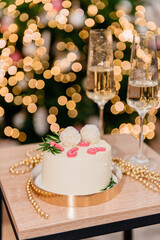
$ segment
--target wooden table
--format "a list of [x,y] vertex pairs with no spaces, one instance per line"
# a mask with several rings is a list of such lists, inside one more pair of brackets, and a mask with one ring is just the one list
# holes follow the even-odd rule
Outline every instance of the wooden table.
[[[9,172],[9,167],[13,164],[23,159],[27,150],[35,147],[35,143],[30,145],[17,146],[1,149],[0,160],[0,179],[2,196],[5,204],[17,239],[61,239],[59,240],[68,239],[79,239],[106,234],[118,231],[124,231],[139,227],[160,223],[160,195],[145,188],[142,184],[127,176],[123,176],[123,184],[121,193],[110,201],[96,206],[80,208],[69,208],[56,206],[48,204],[36,198],[36,200],[44,210],[50,214],[50,216],[47,220],[37,214],[26,196],[25,187],[26,182],[30,174],[20,175],[11,175]],[[136,139],[129,135],[117,135],[111,136],[109,135],[105,137],[107,141],[117,147],[119,151],[118,155],[122,157],[127,154],[136,152],[138,147],[138,143]],[[156,158],[160,162],[160,156],[145,144],[144,149],[145,153],[152,157]]]

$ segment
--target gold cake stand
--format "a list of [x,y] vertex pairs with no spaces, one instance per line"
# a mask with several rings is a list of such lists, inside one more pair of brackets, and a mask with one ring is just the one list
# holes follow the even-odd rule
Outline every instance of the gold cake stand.
[[116,178],[118,183],[111,188],[107,190],[99,192],[94,194],[86,195],[64,195],[58,194],[51,192],[48,191],[41,186],[41,184],[38,184],[36,179],[41,176],[42,169],[42,165],[41,163],[34,167],[31,173],[31,186],[34,193],[42,200],[48,203],[53,204],[58,206],[71,207],[86,207],[95,205],[103,203],[108,201],[115,197],[121,191],[122,185],[122,173],[119,167],[113,164],[113,168],[112,173]]

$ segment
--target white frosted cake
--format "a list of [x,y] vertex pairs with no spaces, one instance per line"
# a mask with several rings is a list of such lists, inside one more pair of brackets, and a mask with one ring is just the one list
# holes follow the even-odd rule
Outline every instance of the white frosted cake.
[[112,170],[111,169],[112,163],[111,146],[103,140],[100,140],[98,128],[94,125],[87,125],[81,129],[80,134],[74,127],[69,127],[64,130],[60,135],[59,142],[57,143],[50,138],[46,139],[46,144],[50,144],[49,150],[43,152],[42,171],[42,183],[46,190],[50,191],[57,194],[70,195],[82,195],[93,194],[99,192],[103,189],[109,184],[111,177]]

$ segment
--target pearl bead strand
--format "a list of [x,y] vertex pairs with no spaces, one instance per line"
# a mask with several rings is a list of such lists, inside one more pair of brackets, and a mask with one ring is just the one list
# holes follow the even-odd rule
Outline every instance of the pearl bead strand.
[[121,169],[122,173],[127,175],[130,176],[136,180],[140,181],[144,186],[151,190],[155,192],[159,192],[160,194],[160,174],[153,171],[149,171],[146,166],[133,165],[130,163],[125,161],[120,158],[114,158],[113,161],[117,166]]
[[49,217],[48,213],[44,212],[40,207],[35,200],[34,201],[33,195],[31,191],[31,178],[29,178],[26,184],[26,188],[27,196],[32,205],[37,212],[39,214],[47,219]]
[[[26,152],[26,156],[27,158],[10,167],[9,171],[10,171],[11,174],[17,174],[15,175],[24,174],[30,172],[33,168],[34,167],[41,162],[42,162],[42,153],[38,154],[37,154],[34,156],[29,155],[37,150],[36,149],[32,149]],[[31,189],[32,189],[31,178],[29,178],[26,184],[26,190],[27,196],[32,205],[37,212],[39,214],[46,219],[49,217],[48,213],[44,212],[37,203],[34,198]],[[18,170],[16,169],[23,166],[27,166],[26,167],[25,169],[20,169]]]
[[[42,158],[43,154],[42,153],[38,154],[34,155],[36,156],[31,156],[30,153],[32,153],[36,151],[36,149],[32,149],[26,152],[26,154],[27,158],[17,163],[10,167],[9,172],[10,170],[10,173],[18,175],[18,174],[22,174],[30,172],[33,168],[34,167],[41,162],[42,162]],[[28,166],[24,169],[22,169],[18,170],[16,169],[23,166]]]

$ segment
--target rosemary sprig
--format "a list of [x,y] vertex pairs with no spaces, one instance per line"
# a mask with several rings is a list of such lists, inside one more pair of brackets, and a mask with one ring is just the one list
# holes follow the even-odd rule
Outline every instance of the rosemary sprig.
[[53,141],[57,143],[60,143],[61,142],[59,136],[60,135],[55,132],[53,132],[53,136],[51,135],[47,135],[45,139],[47,143],[48,142]]
[[110,182],[106,188],[100,190],[103,191],[107,190],[111,188],[115,185],[116,185],[116,183],[113,179],[111,176]]
[[61,150],[54,146],[52,146],[50,145],[50,141],[54,141],[55,143],[59,143],[61,142],[59,136],[56,132],[53,132],[53,136],[51,135],[47,135],[45,139],[43,138],[42,137],[43,143],[39,144],[40,146],[41,147],[36,150],[39,150],[46,151],[50,152],[55,155],[56,154],[60,154],[61,152]]

